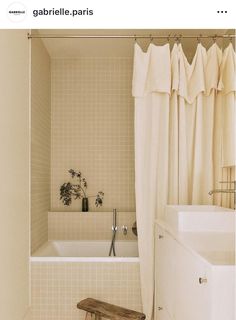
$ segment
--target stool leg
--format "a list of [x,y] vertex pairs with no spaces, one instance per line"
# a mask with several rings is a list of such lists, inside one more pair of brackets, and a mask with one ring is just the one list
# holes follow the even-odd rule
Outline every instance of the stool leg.
[[86,312],[85,319],[86,320],[92,320],[93,318],[93,314],[89,312]]

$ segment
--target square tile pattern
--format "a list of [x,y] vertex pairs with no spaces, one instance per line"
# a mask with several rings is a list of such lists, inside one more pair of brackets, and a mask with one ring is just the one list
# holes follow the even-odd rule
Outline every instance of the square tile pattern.
[[[113,216],[112,212],[49,212],[48,217],[48,236],[49,240],[110,240],[112,235]],[[118,228],[117,232],[116,239],[121,240],[136,240],[137,238],[132,231],[132,226],[136,218],[135,216],[135,212],[117,212],[117,224]],[[124,225],[128,227],[127,231],[127,235],[124,235],[122,231],[122,226]]]
[[50,207],[50,169],[51,147],[50,139],[51,129],[50,90],[51,86],[50,63],[50,58],[40,39],[32,40],[31,81],[31,251],[33,252],[47,240],[48,236],[47,213]]
[[59,198],[59,188],[65,181],[72,181],[68,173],[68,169],[80,170],[88,182],[88,194],[94,197],[100,189],[105,193],[104,202],[102,208],[95,208],[94,199],[90,198],[90,211],[110,211],[114,208],[123,211],[135,211],[134,178],[134,102],[131,94],[132,76],[132,59],[116,57],[89,58],[83,57],[76,59],[52,59],[52,81],[51,146],[51,211],[81,211],[81,200],[73,201],[72,205],[68,207],[64,206]]
[[85,312],[77,309],[76,305],[81,300],[90,297],[138,311],[142,311],[140,290],[139,267],[139,263],[110,263],[100,262],[96,263],[76,262],[31,262],[32,291],[32,310],[33,320],[83,320],[85,317]]

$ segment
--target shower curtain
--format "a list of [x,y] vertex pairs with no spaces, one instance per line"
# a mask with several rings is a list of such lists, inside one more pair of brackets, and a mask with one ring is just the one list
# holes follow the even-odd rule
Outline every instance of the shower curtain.
[[[154,284],[154,226],[155,219],[163,217],[166,204],[213,204],[213,198],[207,194],[212,189],[218,186],[221,175],[221,167],[223,163],[235,163],[235,126],[236,56],[231,42],[223,52],[215,42],[207,51],[199,42],[192,63],[188,63],[181,44],[175,44],[171,52],[169,45],[157,46],[151,43],[147,52],[143,52],[136,42],[135,47],[132,94],[135,98],[135,178],[136,208],[140,262],[141,287],[143,310],[149,320],[153,318]],[[216,196],[215,203],[220,204],[220,197]]]

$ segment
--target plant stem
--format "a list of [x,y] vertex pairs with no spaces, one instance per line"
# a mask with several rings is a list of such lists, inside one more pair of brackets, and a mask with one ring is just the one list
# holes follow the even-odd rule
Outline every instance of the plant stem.
[[81,189],[83,193],[85,198],[87,198],[86,194],[84,190],[81,186],[82,185],[78,185],[80,189]]

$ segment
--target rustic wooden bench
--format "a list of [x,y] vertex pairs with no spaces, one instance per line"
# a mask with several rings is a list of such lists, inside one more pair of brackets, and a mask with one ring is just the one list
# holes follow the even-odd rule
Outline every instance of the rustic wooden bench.
[[118,306],[101,301],[93,299],[94,298],[88,298],[81,301],[77,304],[77,308],[81,309],[87,312],[85,320],[86,319],[88,320],[88,314],[93,315],[95,316],[95,320],[99,320],[102,318],[107,318],[113,320],[120,320],[124,319],[129,320],[143,320],[146,318],[145,314]]

